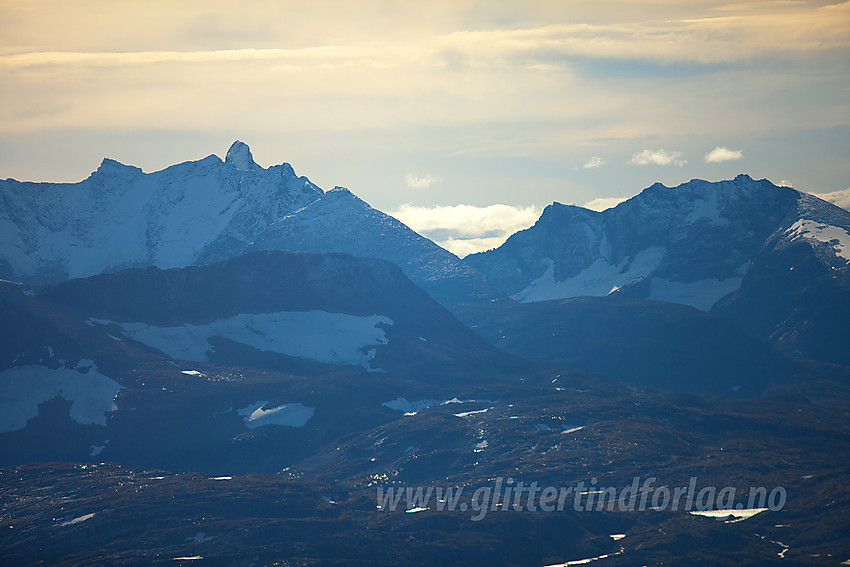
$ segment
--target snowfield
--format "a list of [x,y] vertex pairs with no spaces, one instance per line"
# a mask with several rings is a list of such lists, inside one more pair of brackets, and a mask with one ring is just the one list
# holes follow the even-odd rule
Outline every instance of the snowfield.
[[315,408],[304,406],[300,403],[292,403],[266,409],[267,400],[261,400],[237,411],[239,415],[244,416],[245,425],[251,429],[268,425],[278,425],[301,428],[314,416]]
[[[514,300],[524,303],[587,296],[605,296],[638,279],[650,276],[661,264],[667,250],[662,247],[650,247],[639,252],[631,262],[627,259],[616,266],[604,259],[599,259],[576,275],[556,282],[554,278],[554,262],[548,258],[549,266],[545,272],[521,291],[511,296]],[[690,305],[703,311],[709,311],[718,300],[739,288],[743,278],[733,277],[721,280],[717,279],[705,279],[687,283],[652,277],[650,281],[650,294],[648,299]]]
[[405,398],[399,397],[394,400],[382,403],[381,405],[390,409],[403,412],[405,416],[412,416],[427,408],[445,403],[443,400],[431,399],[425,399],[413,401],[409,401]]
[[717,510],[695,511],[690,511],[689,514],[717,519],[734,518],[731,520],[726,520],[727,523],[731,523],[748,519],[757,514],[767,511],[769,508],[752,508],[748,509],[735,509]]
[[715,279],[705,279],[687,283],[672,281],[657,277],[651,279],[649,299],[689,305],[706,312],[720,299],[740,288],[743,278],[739,277],[728,278],[723,280]]
[[0,433],[25,429],[28,420],[38,416],[38,405],[58,396],[71,402],[70,417],[79,424],[106,425],[106,413],[116,410],[115,398],[123,387],[115,381],[99,373],[93,366],[85,374],[73,369],[60,368],[52,369],[41,366],[23,366],[0,372]]
[[789,240],[803,238],[820,242],[832,245],[836,255],[850,262],[850,233],[845,229],[816,221],[807,219],[799,219],[790,227],[786,233]]
[[186,324],[174,327],[160,327],[139,322],[116,322],[99,319],[89,319],[90,323],[119,326],[128,338],[156,349],[176,359],[201,362],[208,361],[208,352],[212,349],[209,338],[221,337],[262,350],[334,364],[360,366],[370,370],[378,370],[369,366],[377,351],[373,348],[363,352],[365,348],[389,344],[384,329],[378,325],[393,325],[393,320],[381,315],[359,316],[318,311],[304,312],[281,312],[261,314],[240,314],[203,325]]
[[548,258],[549,266],[542,276],[533,281],[524,289],[510,297],[515,300],[523,303],[584,296],[604,296],[634,280],[651,274],[660,264],[666,253],[666,248],[657,246],[645,249],[636,254],[632,261],[625,260],[618,265],[614,265],[603,259],[599,259],[576,275],[557,282],[554,278],[554,262]]

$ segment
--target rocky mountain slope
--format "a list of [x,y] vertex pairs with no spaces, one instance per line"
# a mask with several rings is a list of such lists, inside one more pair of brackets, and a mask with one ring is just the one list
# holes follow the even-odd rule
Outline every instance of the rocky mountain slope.
[[485,301],[491,299],[504,298],[500,290],[488,282],[482,274],[436,244],[418,234],[396,219],[373,208],[346,189],[338,187],[303,208],[276,221],[257,235],[250,249],[284,249],[320,252],[342,252],[388,260],[401,266],[407,276],[425,289],[438,301],[448,303]]
[[708,391],[730,396],[752,397],[788,381],[799,368],[790,360],[774,351],[770,346],[750,336],[729,319],[683,305],[613,296],[609,297],[585,297],[501,305],[469,304],[455,311],[458,317],[494,345],[524,358],[568,368],[583,368],[632,384],[682,391]]
[[305,360],[326,365],[354,367],[371,372],[398,372],[408,377],[427,376],[428,382],[437,382],[453,375],[475,375],[475,366],[490,366],[487,360],[499,360],[501,364],[518,365],[463,325],[389,261],[340,254],[259,250],[207,265],[165,270],[156,268],[132,269],[32,288],[37,299],[118,336],[149,346],[175,359],[255,365],[265,357],[270,368],[304,372],[310,367]]

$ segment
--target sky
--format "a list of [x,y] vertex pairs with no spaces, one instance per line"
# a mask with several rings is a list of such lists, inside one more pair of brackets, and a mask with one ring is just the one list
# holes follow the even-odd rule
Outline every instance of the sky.
[[106,156],[150,171],[213,154],[222,157],[236,138],[249,144],[256,161],[265,167],[285,162],[326,190],[340,185],[461,255],[498,245],[508,234],[532,224],[545,206],[554,201],[606,208],[659,181],[671,187],[695,178],[718,180],[744,173],[850,204],[850,2],[780,0],[741,2],[700,0],[386,1],[204,1],[0,0],[0,178],[72,182],[86,178]]

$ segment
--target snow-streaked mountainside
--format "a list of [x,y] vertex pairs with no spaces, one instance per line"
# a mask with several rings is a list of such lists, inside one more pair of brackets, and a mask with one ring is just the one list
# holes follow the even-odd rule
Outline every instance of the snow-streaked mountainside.
[[75,184],[23,183],[11,180],[0,181],[0,277],[20,281],[41,282],[89,276],[126,267],[151,265],[163,268],[180,267],[240,254],[259,232],[275,220],[310,203],[322,195],[322,191],[303,177],[298,177],[289,163],[263,169],[254,163],[247,145],[237,141],[231,146],[224,161],[213,155],[198,161],[184,163],[150,174],[107,158],[87,180]]
[[257,236],[251,248],[262,249],[286,249],[319,252],[340,252],[388,260],[400,266],[408,277],[428,291],[438,301],[450,303],[491,299],[501,297],[502,293],[477,271],[427,238],[421,236],[393,217],[373,208],[346,189],[338,187],[305,207],[275,222]]
[[331,364],[354,365],[372,370],[370,363],[376,352],[373,347],[388,343],[383,329],[377,324],[392,325],[393,321],[384,315],[359,316],[315,310],[310,312],[289,311],[255,314],[240,314],[201,325],[188,324],[169,326],[160,326],[139,322],[117,323],[109,320],[89,319],[90,325],[117,325],[123,336],[156,349],[175,359],[204,362],[209,360],[208,352],[216,350],[210,339],[221,337],[259,350]]
[[739,289],[717,302],[711,311],[727,316],[753,335],[773,343],[781,350],[797,356],[850,365],[850,350],[846,347],[850,333],[850,212],[801,192],[794,211],[782,221],[753,259]]
[[346,191],[333,191],[325,198],[323,191],[304,177],[298,177],[289,163],[263,168],[255,163],[248,146],[239,140],[230,147],[224,161],[213,155],[198,161],[182,163],[150,174],[107,158],[90,177],[78,183],[60,184],[0,180],[0,278],[26,282],[47,282],[95,275],[128,267],[154,266],[165,269],[206,263],[240,255],[262,234],[256,247],[335,252],[386,259],[400,265],[407,275],[441,301],[451,302],[485,300],[502,296],[498,289],[488,284],[482,275],[454,256],[393,218],[375,210]]
[[556,203],[546,208],[535,226],[513,235],[500,248],[467,257],[466,261],[520,303],[583,296],[604,296],[612,293],[691,305],[707,311],[719,300],[740,288],[753,260],[770,241],[779,247],[801,240],[809,244],[823,263],[844,271],[850,259],[850,212],[788,187],[778,187],[766,180],[757,181],[743,174],[733,180],[717,182],[694,180],[672,189],[657,183],[616,207],[602,212]]
[[768,341],[793,356],[850,364],[850,356],[844,343],[850,334],[850,212],[811,195],[741,174],[733,180],[714,182],[696,180],[671,188],[656,184],[612,209],[601,212],[556,203],[546,208],[535,226],[512,235],[499,249],[466,257],[466,261],[518,302],[531,302],[586,296],[616,296],[684,304],[727,316],[757,338]]
[[484,367],[497,360],[505,367],[517,363],[512,356],[500,352],[462,324],[404,275],[400,267],[387,261],[335,253],[314,253],[271,250],[249,252],[237,257],[199,266],[161,270],[155,267],[127,269],[118,272],[23,288],[36,301],[70,313],[93,330],[116,341],[142,345],[176,360],[261,366],[297,373],[312,374],[345,369],[403,373],[408,379],[426,377],[432,382],[462,372],[473,372],[472,366]]

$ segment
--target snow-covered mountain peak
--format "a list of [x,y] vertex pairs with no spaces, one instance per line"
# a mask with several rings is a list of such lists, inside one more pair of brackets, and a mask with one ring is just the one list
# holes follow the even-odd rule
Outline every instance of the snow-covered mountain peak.
[[163,269],[209,263],[243,254],[249,248],[341,252],[389,260],[401,266],[405,273],[439,299],[453,302],[485,300],[504,296],[472,268],[390,216],[375,209],[342,186],[325,193],[305,177],[299,177],[288,162],[264,168],[255,163],[247,143],[235,141],[223,160],[213,154],[199,161],[187,161],[150,174],[107,158],[92,176],[76,184],[22,183],[12,180],[0,181],[0,278],[33,283],[85,277],[128,267],[155,266]]
[[[754,180],[748,175],[742,173],[733,179],[715,182],[695,179],[672,188],[657,183],[614,208],[598,213],[578,207],[554,204],[547,208],[533,227],[512,236],[497,250],[469,256],[465,261],[482,272],[506,293],[521,301],[531,301],[587,295],[605,295],[613,291],[631,296],[683,303],[707,310],[719,299],[738,288],[746,269],[770,236],[781,226],[780,238],[802,235],[810,240],[823,233],[807,226],[789,228],[799,216],[800,193],[789,187],[778,187],[766,179]],[[844,226],[838,221],[826,223],[838,227]],[[824,219],[808,216],[824,225]]]
[[213,261],[242,253],[255,236],[276,220],[318,199],[324,193],[305,178],[298,178],[288,164],[264,169],[254,163],[247,145],[238,141],[229,150],[226,163],[214,155],[195,161],[184,162],[152,173],[106,158],[89,178],[75,184],[22,183],[12,180],[0,181],[0,273],[8,279],[23,281],[50,281],[87,276],[132,266],[178,267]]
[[749,223],[754,217],[773,216],[777,214],[782,216],[791,210],[800,193],[792,188],[776,186],[767,179],[754,180],[748,174],[739,174],[733,179],[714,182],[700,179],[695,179],[674,187],[667,187],[659,183],[654,184],[635,197],[621,204],[623,208],[641,212],[667,224],[669,228],[683,229],[692,224],[706,223],[718,226],[724,226],[730,223]]
[[109,158],[104,158],[100,165],[94,173],[101,176],[132,175],[140,175],[144,173],[140,168],[124,164],[116,160]]
[[236,140],[230,147],[227,152],[225,159],[225,163],[243,171],[251,170],[262,169],[254,160],[248,145],[242,141]]

